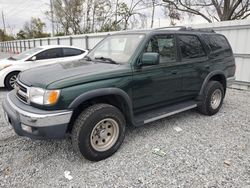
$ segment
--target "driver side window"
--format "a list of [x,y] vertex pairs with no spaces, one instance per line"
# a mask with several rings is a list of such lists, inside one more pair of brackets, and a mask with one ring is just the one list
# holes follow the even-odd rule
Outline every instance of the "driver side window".
[[168,34],[166,35],[160,35],[152,37],[146,46],[145,51],[146,52],[154,52],[159,53],[160,57],[160,63],[166,63],[175,61],[176,57],[176,56],[175,38],[173,34]]

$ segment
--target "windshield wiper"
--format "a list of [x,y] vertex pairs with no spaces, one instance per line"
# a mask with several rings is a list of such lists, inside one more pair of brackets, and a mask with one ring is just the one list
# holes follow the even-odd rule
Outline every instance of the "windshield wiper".
[[82,59],[85,59],[87,61],[92,61],[92,59],[88,56],[86,56]]
[[111,58],[107,58],[102,56],[103,57],[95,57],[96,60],[101,60],[107,62],[111,64],[120,64],[118,63],[112,59]]
[[17,60],[15,58],[11,57],[9,57],[8,60]]

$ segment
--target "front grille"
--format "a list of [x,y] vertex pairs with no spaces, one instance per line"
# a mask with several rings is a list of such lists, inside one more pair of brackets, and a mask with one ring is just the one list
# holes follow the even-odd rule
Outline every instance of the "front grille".
[[22,92],[23,91],[25,93],[27,93],[27,88],[23,85],[18,82],[16,82],[16,86],[18,86]]
[[21,95],[21,94],[17,92],[16,94],[19,99],[24,102],[27,103],[27,98],[26,97]]
[[25,103],[28,103],[28,93],[29,87],[25,86],[24,84],[20,83],[21,82],[17,80],[16,83],[15,89],[16,91],[16,95],[19,100]]

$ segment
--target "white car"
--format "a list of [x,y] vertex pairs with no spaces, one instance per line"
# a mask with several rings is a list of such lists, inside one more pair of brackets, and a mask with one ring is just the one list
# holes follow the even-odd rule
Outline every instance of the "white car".
[[83,58],[87,55],[88,51],[83,49],[78,48],[69,46],[55,45],[47,45],[49,46],[44,46],[36,47],[13,56],[5,59],[0,60],[0,87],[5,87],[10,90],[14,88],[15,83],[17,76],[20,72],[34,67],[46,65],[65,61],[78,60]]

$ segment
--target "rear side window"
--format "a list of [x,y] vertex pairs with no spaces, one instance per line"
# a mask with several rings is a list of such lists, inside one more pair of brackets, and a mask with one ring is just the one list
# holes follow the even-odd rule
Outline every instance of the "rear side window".
[[197,36],[193,35],[180,35],[178,36],[179,40],[179,45],[182,57],[182,59],[186,60],[196,58],[204,57],[206,55],[202,45],[200,41]]
[[67,48],[63,48],[63,55],[64,57],[75,56],[79,55],[83,53],[84,53],[84,51],[77,49]]
[[226,50],[231,52],[231,48],[225,37],[221,35],[209,35],[205,34],[207,35],[203,35],[204,38],[207,43],[210,47],[212,52],[217,52],[222,50]]

